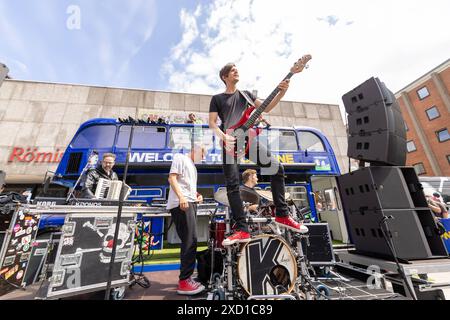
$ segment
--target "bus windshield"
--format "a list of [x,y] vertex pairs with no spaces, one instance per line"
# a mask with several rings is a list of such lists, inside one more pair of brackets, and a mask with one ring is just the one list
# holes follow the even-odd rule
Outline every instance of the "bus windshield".
[[69,147],[74,148],[91,148],[94,144],[98,148],[110,148],[113,146],[116,130],[116,125],[94,125],[85,128],[80,131],[73,140]]

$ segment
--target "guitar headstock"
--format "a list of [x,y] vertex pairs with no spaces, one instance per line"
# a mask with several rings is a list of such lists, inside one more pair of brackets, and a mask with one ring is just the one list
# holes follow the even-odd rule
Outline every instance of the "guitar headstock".
[[295,73],[299,73],[303,71],[306,68],[308,68],[307,64],[312,58],[312,56],[308,54],[309,55],[305,55],[295,63],[294,64],[290,71],[295,74]]

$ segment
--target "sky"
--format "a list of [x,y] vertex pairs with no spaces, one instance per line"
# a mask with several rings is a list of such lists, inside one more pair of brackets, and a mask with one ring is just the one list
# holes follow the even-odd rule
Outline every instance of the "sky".
[[342,105],[341,96],[373,76],[378,77],[395,93],[450,57],[450,0],[374,0],[279,0],[275,1],[257,0],[126,0],[0,0],[0,61],[8,66],[14,79],[194,93],[203,94],[215,94],[223,91],[223,85],[218,76],[219,69],[228,62],[235,62],[240,72],[239,89],[257,90],[259,97],[265,98],[287,74],[293,63],[306,54],[313,55],[308,68],[294,76],[284,100],[337,104]]

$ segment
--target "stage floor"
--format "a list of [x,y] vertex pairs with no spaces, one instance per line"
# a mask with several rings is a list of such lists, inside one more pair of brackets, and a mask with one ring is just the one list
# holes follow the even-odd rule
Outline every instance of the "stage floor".
[[[150,287],[146,288],[136,285],[126,289],[124,300],[206,300],[206,292],[195,296],[184,296],[178,295],[176,291],[178,278],[178,270],[173,271],[168,271],[148,272],[144,274],[150,282]],[[330,279],[321,281],[330,289],[330,300],[403,300],[407,298],[383,289],[368,289],[366,283],[354,278],[343,275],[345,279]],[[16,290],[8,294],[1,296],[0,300],[34,300],[41,284],[35,284],[26,288],[26,290]],[[104,300],[104,291],[100,291],[64,298],[64,300]]]

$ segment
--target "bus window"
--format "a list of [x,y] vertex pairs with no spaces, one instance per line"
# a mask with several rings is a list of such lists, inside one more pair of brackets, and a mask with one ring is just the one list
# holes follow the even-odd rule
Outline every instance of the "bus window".
[[69,147],[73,148],[111,148],[113,145],[115,136],[116,128],[114,125],[95,125],[84,128],[81,132],[79,132],[76,136]]
[[190,149],[191,147],[192,128],[182,127],[173,127],[169,129],[169,143],[168,147],[172,149]]
[[321,203],[322,210],[332,211],[336,211],[337,209],[337,202],[335,194],[333,189],[327,189],[322,192],[321,193],[319,198]]
[[198,187],[196,191],[202,195],[204,200],[207,200],[214,199],[214,187]]
[[[201,144],[208,150],[213,147],[213,135],[212,131],[208,128],[203,128],[199,126],[192,127],[178,127],[170,128],[169,133],[169,148],[174,149],[190,149],[192,142]],[[191,140],[193,135],[193,141]]]
[[298,146],[296,137],[294,131],[290,130],[283,130],[274,129],[270,130],[263,130],[259,137],[259,141],[263,144],[267,144],[267,133],[269,136],[269,149],[273,151],[298,151]]
[[307,189],[303,186],[297,186],[295,187],[286,187],[286,192],[289,193],[290,197],[299,208],[299,209],[305,207],[309,207],[309,204],[307,194]]
[[[164,127],[136,126],[133,135],[132,148],[153,149],[161,149],[165,148],[166,140],[166,130]],[[119,134],[116,146],[119,148],[127,148],[128,146],[131,129],[131,126],[121,126],[119,129]]]
[[194,141],[198,141],[204,146],[206,150],[209,150],[213,148],[213,133],[211,129],[207,128],[202,128],[194,127]]
[[214,148],[217,150],[222,150],[222,141],[216,136],[214,136]]
[[302,131],[298,133],[298,134],[300,145],[301,150],[306,150],[312,152],[325,152],[325,149],[323,143],[319,137],[316,134],[309,132]]

